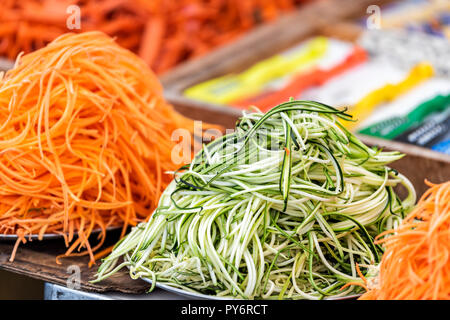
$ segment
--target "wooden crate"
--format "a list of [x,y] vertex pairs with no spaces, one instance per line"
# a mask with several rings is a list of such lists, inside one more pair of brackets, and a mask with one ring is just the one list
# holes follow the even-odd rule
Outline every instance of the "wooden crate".
[[[52,239],[54,240],[34,241],[19,246],[14,262],[10,262],[9,258],[15,242],[0,241],[0,270],[11,272],[35,279],[66,286],[71,285],[71,277],[78,268],[80,277],[80,289],[88,291],[101,293],[111,291],[124,293],[141,294],[146,292],[149,288],[149,284],[141,280],[131,280],[128,273],[125,269],[115,274],[109,278],[99,283],[93,284],[89,282],[94,279],[99,263],[96,266],[88,267],[89,257],[72,257],[60,259],[60,264],[56,263],[56,257],[63,254],[67,249],[64,244],[64,239]],[[108,235],[104,248],[113,245],[119,238],[119,234],[114,232]]]

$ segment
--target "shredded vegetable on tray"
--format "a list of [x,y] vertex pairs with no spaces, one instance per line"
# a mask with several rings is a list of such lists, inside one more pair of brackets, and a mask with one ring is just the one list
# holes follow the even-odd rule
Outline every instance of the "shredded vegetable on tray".
[[[162,195],[157,209],[148,223],[139,224],[117,245],[99,268],[96,281],[107,278],[123,267],[128,267],[133,278],[146,278],[152,280],[152,284],[162,283],[191,292],[221,297],[232,297],[246,299],[318,299],[346,296],[362,292],[359,273],[367,273],[367,266],[380,261],[382,248],[372,242],[376,235],[397,225],[415,202],[415,192],[409,180],[386,165],[404,156],[397,152],[385,152],[367,147],[341,125],[338,120],[352,120],[345,112],[320,103],[307,101],[289,101],[273,108],[267,113],[245,113],[237,125],[235,132],[224,136],[205,146],[195,157],[192,163],[175,172],[175,178]],[[410,193],[402,202],[393,189],[401,183]]]
[[[117,45],[113,39],[100,32],[88,32],[79,34],[64,34],[44,48],[18,58],[15,68],[7,72],[0,80],[0,233],[19,236],[11,257],[13,261],[18,244],[26,241],[27,235],[62,234],[68,248],[65,255],[89,255],[92,264],[95,260],[94,252],[104,243],[107,228],[111,226],[122,227],[124,235],[127,227],[146,220],[156,207],[161,193],[171,181],[171,176],[163,173],[177,168],[170,156],[176,143],[171,140],[171,133],[178,128],[186,128],[192,135],[194,122],[180,115],[164,100],[162,87],[156,77],[143,61],[131,52]],[[90,238],[94,230],[101,230],[95,246]]]
[[380,234],[377,242],[385,247],[385,252],[380,263],[377,267],[380,272],[373,277],[365,280],[369,290],[360,299],[371,300],[450,300],[450,259],[449,255],[450,247],[450,181],[439,184],[433,184],[427,181],[429,188],[420,199],[414,210],[404,219],[399,227]]

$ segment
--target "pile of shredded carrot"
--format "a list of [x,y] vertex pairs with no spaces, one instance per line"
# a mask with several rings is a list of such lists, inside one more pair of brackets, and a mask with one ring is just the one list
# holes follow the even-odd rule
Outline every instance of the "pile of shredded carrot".
[[[67,32],[82,32],[98,30],[115,37],[120,45],[139,54],[156,73],[162,73],[182,61],[204,54],[214,48],[232,40],[258,24],[276,19],[281,13],[293,10],[298,5],[311,0],[248,0],[242,1],[228,0],[100,0],[0,0],[0,55],[14,59],[19,52],[29,52],[41,48],[58,36]],[[66,9],[71,5],[76,5],[80,8],[81,18],[80,29],[68,30],[67,23],[72,28],[76,11]]]
[[[90,261],[95,262],[94,252],[104,243],[107,227],[122,226],[123,235],[128,227],[148,218],[155,208],[160,195],[173,176],[164,173],[180,166],[170,159],[176,141],[171,141],[171,133],[178,128],[187,128],[189,134],[193,133],[193,122],[177,113],[164,99],[161,85],[145,63],[134,54],[116,44],[113,39],[98,31],[78,34],[64,34],[43,48],[18,59],[15,68],[7,72],[0,81],[0,234],[18,234],[18,240],[11,256],[13,260],[20,242],[26,242],[27,235],[62,234],[68,248],[66,255],[90,255]],[[91,247],[89,238],[93,231],[100,231],[96,245]]]
[[405,218],[399,228],[380,234],[377,242],[384,245],[386,249],[380,265],[379,275],[373,285],[367,284],[368,280],[364,279],[369,289],[360,299],[371,300],[427,300],[450,299],[450,181],[440,184],[427,183],[430,187],[420,200],[413,212]]

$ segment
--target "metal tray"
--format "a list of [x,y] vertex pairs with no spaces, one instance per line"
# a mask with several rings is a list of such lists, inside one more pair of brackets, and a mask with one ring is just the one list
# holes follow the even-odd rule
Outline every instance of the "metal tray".
[[[178,288],[172,287],[172,286],[157,282],[155,285],[157,288],[189,298],[193,300],[228,300],[245,301],[242,299],[227,297],[219,297],[207,295],[199,293],[191,292]],[[350,296],[330,298],[324,298],[324,300],[345,300],[356,299],[362,295],[356,294]],[[141,279],[148,283],[152,284],[152,280],[142,277]]]
[[[0,234],[0,241],[16,241],[18,238],[18,236],[14,234]],[[47,240],[64,238],[62,234],[50,233],[48,234],[44,234],[42,240]],[[32,234],[30,235],[26,235],[25,238],[27,240],[39,240],[39,235],[37,234]],[[106,228],[106,231],[112,231],[121,229],[123,227],[117,226],[113,227],[110,227]],[[91,232],[91,236],[99,233],[103,230],[99,229],[96,229]],[[74,232],[74,236],[75,235],[79,234],[76,232]]]

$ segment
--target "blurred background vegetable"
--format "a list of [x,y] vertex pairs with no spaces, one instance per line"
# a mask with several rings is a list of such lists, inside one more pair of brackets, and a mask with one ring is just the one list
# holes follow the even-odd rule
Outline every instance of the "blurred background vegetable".
[[[233,0],[154,0],[150,1],[140,0],[28,0],[17,1],[13,0],[0,0],[0,56],[5,56],[13,60],[20,51],[28,52],[41,48],[58,36],[69,31],[78,32],[99,30],[117,38],[119,45],[138,53],[156,73],[162,73],[179,63],[202,55],[214,48],[229,42],[253,27],[259,24],[277,19],[281,13],[294,10],[296,6],[312,0],[282,0],[278,1],[256,0],[237,1]],[[81,11],[81,29],[68,30],[66,23],[69,16],[67,9],[70,5],[78,5]]]

